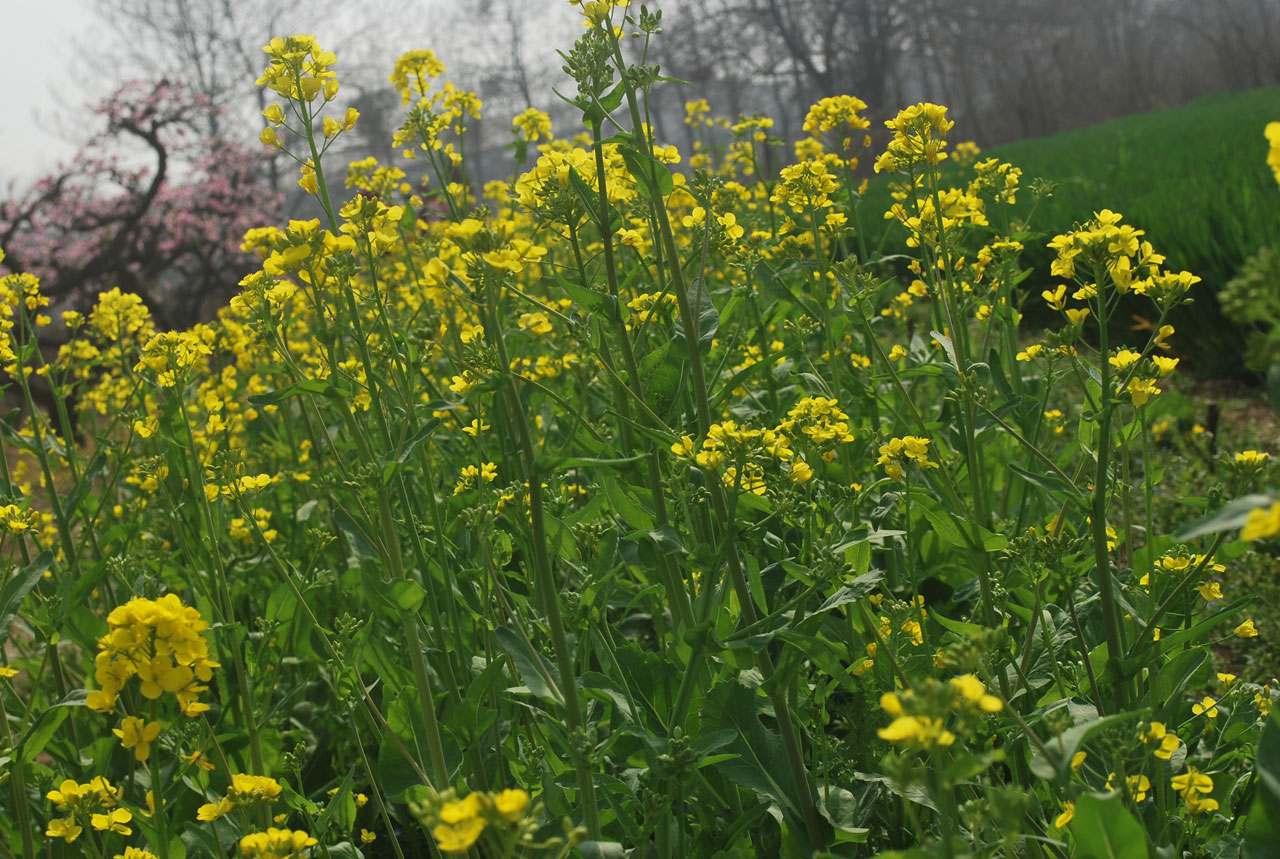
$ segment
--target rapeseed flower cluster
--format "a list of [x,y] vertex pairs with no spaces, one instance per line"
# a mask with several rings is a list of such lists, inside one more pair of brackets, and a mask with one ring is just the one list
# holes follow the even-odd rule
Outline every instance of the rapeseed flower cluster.
[[78,783],[72,779],[64,779],[57,789],[48,792],[47,797],[56,807],[58,812],[65,813],[67,817],[51,819],[44,834],[51,838],[61,838],[67,843],[72,843],[83,833],[85,824],[98,831],[115,831],[127,835],[132,831],[127,825],[132,818],[131,813],[119,807],[123,792],[114,786],[104,777],[98,776],[83,784]]
[[307,849],[318,844],[318,840],[304,831],[271,827],[264,832],[248,834],[239,840],[239,856],[249,859],[293,859],[305,856]]
[[499,830],[506,844],[531,843],[534,829],[533,807],[528,793],[521,789],[507,789],[496,792],[471,792],[459,800],[452,790],[436,796],[424,803],[411,803],[410,809],[420,823],[430,831],[439,849],[446,853],[464,853],[471,849],[487,829]]
[[880,446],[876,465],[884,468],[886,475],[895,481],[901,480],[905,473],[905,466],[913,462],[921,469],[940,468],[939,464],[928,459],[928,446],[931,442],[929,438],[909,436],[891,438],[888,443]]
[[323,93],[325,101],[331,101],[339,91],[336,75],[330,67],[338,61],[334,53],[321,48],[313,35],[296,34],[285,38],[275,37],[263,49],[271,61],[257,81],[258,86],[265,86],[287,99],[311,102]]
[[929,679],[918,689],[901,693],[885,692],[880,699],[881,708],[894,719],[889,725],[878,730],[878,735],[887,741],[915,750],[926,750],[953,745],[959,736],[966,736],[983,716],[999,712],[1005,708],[1001,699],[989,693],[981,680],[971,673],[952,677],[945,685]]
[[156,700],[166,693],[174,695],[183,714],[194,717],[210,708],[198,700],[218,663],[211,661],[207,644],[202,634],[209,626],[196,609],[183,604],[176,594],[167,594],[157,600],[138,597],[114,609],[107,617],[109,632],[99,639],[94,673],[99,688],[90,692],[86,704],[99,713],[109,713],[115,708],[119,695],[128,681],[135,676],[140,680],[139,692],[147,699]]
[[206,803],[197,810],[197,819],[201,821],[213,821],[237,809],[244,809],[251,812],[256,809],[275,802],[282,792],[282,786],[276,781],[268,777],[245,774],[233,774],[225,795],[215,803]]

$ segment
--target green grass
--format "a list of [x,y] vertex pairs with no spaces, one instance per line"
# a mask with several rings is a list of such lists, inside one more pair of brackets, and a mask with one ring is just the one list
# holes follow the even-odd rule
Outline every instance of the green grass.
[[[1024,189],[1037,176],[1058,183],[1052,197],[1041,201],[1032,226],[1068,225],[1106,207],[1122,213],[1126,221],[1144,229],[1157,250],[1166,254],[1168,268],[1190,270],[1203,278],[1203,298],[1180,319],[1173,320],[1185,337],[1180,345],[1196,370],[1206,375],[1237,375],[1244,372],[1240,356],[1240,332],[1219,313],[1213,294],[1238,272],[1244,261],[1265,243],[1280,243],[1280,192],[1266,164],[1265,124],[1280,119],[1280,86],[1208,96],[1176,108],[1155,111],[1046,137],[1023,140],[984,151],[1022,168]],[[1025,283],[1034,296],[1047,283],[1049,254],[1041,242],[1027,248],[1026,262],[1038,272]],[[889,199],[882,182],[874,184],[865,201],[866,213],[880,211]],[[1019,207],[1024,213],[1032,201],[1029,192],[1019,197]],[[959,124],[951,135],[957,141],[965,139],[965,129]]]

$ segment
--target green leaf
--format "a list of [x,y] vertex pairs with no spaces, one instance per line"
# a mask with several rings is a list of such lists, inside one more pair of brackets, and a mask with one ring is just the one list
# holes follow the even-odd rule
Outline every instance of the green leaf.
[[[704,355],[708,351],[718,329],[720,319],[718,310],[701,279],[696,278],[687,286],[687,301],[697,329],[697,340],[699,349]],[[683,328],[677,328],[674,340],[683,345],[685,341],[685,333]]]
[[264,406],[278,403],[295,396],[306,394],[317,394],[329,397],[340,397],[339,391],[328,380],[309,379],[290,384],[276,390],[250,396],[249,401],[256,406]]
[[1280,412],[1280,362],[1270,364],[1267,371],[1266,378],[1267,389],[1272,407],[1276,412]]
[[336,822],[340,830],[345,832],[350,831],[355,819],[356,809],[355,803],[351,793],[351,788],[355,770],[353,766],[347,773],[336,794],[330,798],[322,812],[313,825],[313,831],[324,833],[331,818]]
[[823,613],[856,601],[872,593],[882,582],[885,574],[879,570],[873,570],[858,577],[848,584],[839,589],[818,608],[815,613]]
[[68,693],[64,698],[41,713],[28,731],[16,744],[14,750],[18,758],[18,766],[22,767],[42,751],[58,728],[70,713],[66,708],[84,706],[88,695],[87,690],[77,689]]
[[1136,720],[1140,714],[1135,712],[1121,712],[1075,725],[1057,737],[1046,741],[1045,746],[1049,752],[1049,758],[1037,749],[1029,767],[1033,773],[1046,779],[1053,780],[1065,777],[1069,770],[1071,760],[1081,745],[1092,736],[1105,728],[1122,722]]
[[1242,855],[1244,859],[1272,859],[1275,855],[1276,845],[1280,843],[1280,709],[1273,709],[1258,744],[1255,762],[1256,783],[1254,799],[1245,822],[1245,838]]
[[333,514],[335,522],[344,535],[350,549],[357,557],[366,558],[374,558],[378,556],[375,548],[366,536],[369,530],[358,523],[342,509],[336,509]]
[[[636,181],[638,189],[646,199],[653,200],[655,191],[662,198],[671,193],[674,187],[674,181],[670,170],[647,153],[638,150],[628,145],[621,145],[619,150],[630,173]],[[657,202],[662,203],[660,198]]]
[[646,354],[639,362],[639,368],[646,404],[660,417],[666,412],[681,390],[685,372],[685,359],[681,349],[677,348],[675,342],[669,340],[660,347]]
[[817,808],[820,814],[833,826],[835,842],[861,843],[867,841],[870,829],[856,825],[861,822],[860,805],[852,791],[833,785],[819,783],[817,792],[818,796]]
[[1211,534],[1240,529],[1244,524],[1253,509],[1270,506],[1275,499],[1268,495],[1258,494],[1251,494],[1235,500],[1231,502],[1217,512],[1188,526],[1174,537],[1175,541],[1184,542]]
[[601,475],[600,482],[613,509],[620,518],[634,530],[647,532],[655,529],[655,522],[650,513],[636,501],[634,497],[624,489],[618,481],[607,475]]
[[534,652],[520,635],[505,627],[497,627],[494,632],[499,643],[509,654],[520,678],[531,693],[537,697],[559,704],[564,703],[560,691],[553,686],[549,678],[553,676],[551,666],[541,655]]
[[396,463],[405,463],[419,445],[433,434],[435,430],[441,423],[440,419],[433,417],[427,421],[416,433],[404,442],[399,453],[395,458]]
[[932,338],[941,344],[950,362],[951,366],[959,371],[960,367],[953,343],[951,339],[937,330],[932,330],[930,334]]
[[425,599],[426,593],[422,585],[410,579],[396,579],[390,586],[388,590],[388,598],[401,610],[411,613],[417,613]]
[[733,782],[772,800],[793,816],[796,812],[795,800],[798,790],[791,777],[781,738],[762,724],[757,713],[758,707],[755,693],[733,679],[718,684],[706,695],[703,708],[704,730],[731,729],[737,734],[733,742],[727,745],[726,752],[739,755],[736,759],[718,762],[714,767]]
[[44,551],[29,564],[12,575],[0,593],[0,645],[8,639],[13,621],[27,595],[41,579],[52,563],[53,557],[50,551]]
[[570,298],[581,308],[590,314],[599,315],[612,323],[621,318],[624,322],[629,314],[614,296],[594,290],[573,282],[562,276],[556,274],[553,281],[568,293]]
[[632,456],[611,458],[599,457],[566,457],[562,459],[549,460],[545,459],[540,462],[541,469],[544,473],[559,470],[589,467],[608,467],[625,465],[640,461],[646,458],[647,454],[641,453]]
[[1150,703],[1157,711],[1179,698],[1181,694],[1196,673],[1208,660],[1206,648],[1196,648],[1179,654],[1161,669],[1150,689]]
[[1076,493],[1069,484],[1051,472],[1033,472],[1012,463],[1005,463],[1003,466],[1029,483],[1056,493],[1076,498]]
[[1074,815],[1070,827],[1079,848],[1078,856],[1090,859],[1148,859],[1147,838],[1145,830],[1125,807],[1122,798],[1118,795],[1103,799],[1091,794],[1085,794],[1077,800]]

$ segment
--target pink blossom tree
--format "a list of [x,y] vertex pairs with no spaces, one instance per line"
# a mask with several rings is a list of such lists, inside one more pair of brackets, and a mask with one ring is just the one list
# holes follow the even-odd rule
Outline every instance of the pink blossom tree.
[[207,316],[236,292],[238,280],[256,264],[239,246],[246,229],[278,220],[282,200],[265,179],[265,154],[215,134],[200,133],[208,127],[209,99],[167,80],[127,82],[89,114],[103,125],[70,163],[21,190],[12,187],[0,205],[0,247],[7,253],[3,265],[9,272],[27,271],[39,277],[55,308],[87,310],[98,293],[116,286],[141,295],[162,327],[185,327]]

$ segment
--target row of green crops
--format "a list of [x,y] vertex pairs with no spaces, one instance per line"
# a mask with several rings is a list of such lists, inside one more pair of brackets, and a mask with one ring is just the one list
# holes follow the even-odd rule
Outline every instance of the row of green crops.
[[[563,57],[584,127],[558,137],[537,109],[514,118],[516,177],[473,196],[466,182],[466,127],[483,109],[428,49],[401,56],[390,77],[406,108],[395,142],[424,175],[364,159],[346,167],[347,201],[331,198],[329,147],[360,120],[343,102],[333,55],[304,34],[272,39],[260,83],[273,94],[261,140],[292,158],[322,217],[250,230],[243,246],[262,262],[213,322],[159,332],[140,298],[112,289],[89,314],[53,314],[34,276],[0,278],[0,367],[24,409],[1,425],[0,598],[0,843],[11,857],[626,857],[1064,857],[1266,856],[1276,839],[1280,742],[1272,677],[1220,664],[1215,650],[1266,636],[1232,588],[1233,567],[1274,549],[1280,523],[1273,457],[1259,448],[1220,455],[1221,481],[1170,504],[1160,483],[1177,450],[1154,442],[1170,429],[1159,404],[1179,366],[1173,315],[1204,287],[1127,218],[1103,208],[1074,224],[1024,224],[1022,170],[993,157],[942,178],[954,130],[943,106],[919,103],[897,114],[885,152],[869,152],[864,102],[847,95],[813,105],[794,159],[777,177],[759,175],[768,120],[743,117],[722,157],[678,151],[647,132],[648,93],[676,83],[633,61],[661,31],[659,13],[618,2],[583,3],[584,35]],[[910,259],[882,260],[861,227],[883,216],[858,195],[860,158],[893,185],[888,216]],[[1021,327],[1027,251],[1049,248],[1051,282],[1032,299],[1052,323],[1034,331]],[[1121,301],[1140,303],[1150,327],[1117,343],[1109,332]],[[38,340],[61,324],[70,340],[48,360]],[[51,412],[34,407],[35,381],[54,392]],[[668,165],[699,159],[688,180]]]

